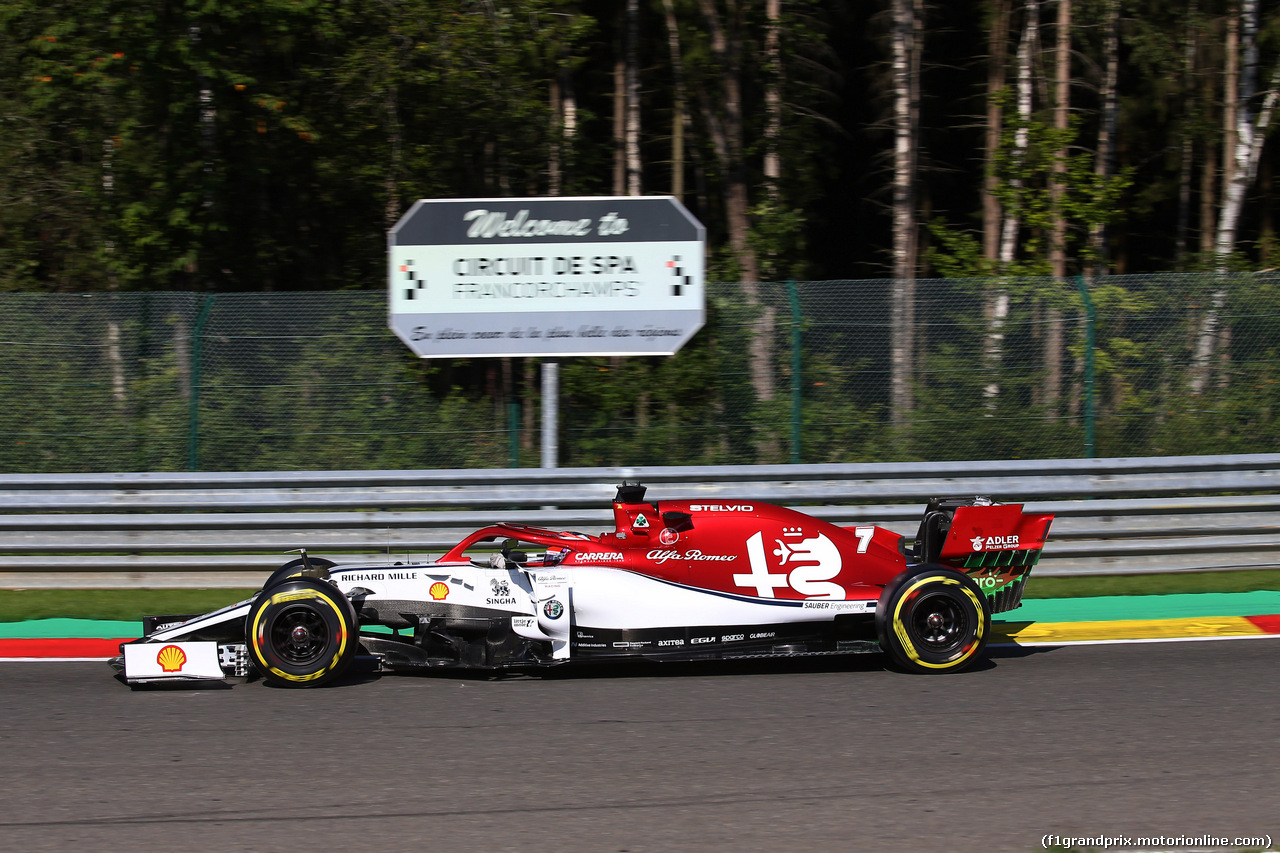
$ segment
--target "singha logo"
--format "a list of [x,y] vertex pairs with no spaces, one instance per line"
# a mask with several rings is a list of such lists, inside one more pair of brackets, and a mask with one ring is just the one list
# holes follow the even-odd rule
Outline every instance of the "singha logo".
[[501,598],[509,597],[511,593],[508,581],[495,578],[491,580],[492,595]]

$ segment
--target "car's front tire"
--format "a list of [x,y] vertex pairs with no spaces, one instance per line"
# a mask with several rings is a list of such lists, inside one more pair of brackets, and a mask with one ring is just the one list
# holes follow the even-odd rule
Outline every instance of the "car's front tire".
[[293,687],[312,687],[326,685],[341,676],[355,658],[358,642],[358,621],[352,604],[331,584],[310,578],[298,577],[288,579],[262,591],[252,605],[246,619],[246,642],[253,662],[270,684]]
[[980,657],[990,634],[990,615],[984,596],[972,580],[958,571],[935,565],[904,572],[887,585],[877,608],[876,625],[881,646],[895,664],[904,669],[915,672],[954,672],[969,666]]
[[277,585],[286,579],[303,576],[308,577],[316,577],[322,580],[328,579],[328,570],[337,565],[333,561],[319,557],[308,557],[306,558],[296,558],[287,562],[272,573],[262,587],[264,591]]

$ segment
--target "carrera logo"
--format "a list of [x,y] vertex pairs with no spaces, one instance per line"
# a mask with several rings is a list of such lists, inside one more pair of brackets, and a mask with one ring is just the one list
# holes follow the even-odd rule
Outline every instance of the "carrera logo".
[[730,505],[711,504],[713,505],[690,505],[690,510],[696,512],[750,512],[754,511],[754,506],[749,504],[739,505],[728,504]]
[[1000,550],[1017,549],[1019,546],[1019,535],[1011,535],[1009,536],[994,536],[985,538],[978,536],[971,539],[971,544],[972,548],[976,553],[985,550]]
[[576,563],[621,562],[624,558],[620,552],[585,552],[576,554],[575,559]]

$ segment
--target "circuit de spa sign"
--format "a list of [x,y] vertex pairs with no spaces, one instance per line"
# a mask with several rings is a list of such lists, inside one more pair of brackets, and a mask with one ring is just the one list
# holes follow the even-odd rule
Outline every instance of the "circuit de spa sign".
[[389,233],[389,327],[421,357],[672,355],[703,326],[705,313],[704,265],[705,229],[676,198],[651,196],[508,199],[418,200]]

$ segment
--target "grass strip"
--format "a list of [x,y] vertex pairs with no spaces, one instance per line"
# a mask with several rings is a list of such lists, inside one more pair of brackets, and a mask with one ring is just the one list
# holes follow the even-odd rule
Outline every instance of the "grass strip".
[[0,590],[0,622],[14,622],[38,619],[65,618],[139,622],[143,616],[205,613],[250,597],[256,589],[217,589],[40,589]]
[[1026,599],[1065,598],[1129,595],[1161,595],[1248,592],[1267,590],[1280,590],[1280,569],[1238,570],[1137,575],[1123,575],[1072,577],[1042,577],[1032,573],[1024,594]]
[[[204,613],[250,597],[256,589],[26,589],[22,590],[0,590],[0,622],[13,622],[37,619],[62,618],[137,621],[147,615],[190,614]],[[1106,596],[1248,592],[1264,590],[1280,590],[1280,570],[1245,570],[1233,571],[1079,577],[1040,577],[1033,574],[1025,594],[1025,599],[1058,599]]]

